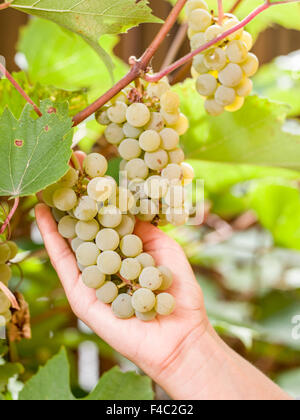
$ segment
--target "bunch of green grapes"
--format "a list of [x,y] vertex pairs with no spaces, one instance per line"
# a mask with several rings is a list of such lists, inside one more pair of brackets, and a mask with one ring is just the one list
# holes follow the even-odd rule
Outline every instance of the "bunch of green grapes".
[[[7,287],[12,275],[12,273],[10,265],[10,261],[14,259],[18,252],[18,248],[16,244],[12,241],[7,241],[0,239],[0,281]],[[0,326],[4,326],[3,323],[8,323],[11,319],[11,312],[10,310],[11,304],[9,300],[4,293],[0,289]]]
[[70,244],[76,256],[79,268],[82,273],[82,280],[87,287],[95,289],[97,298],[102,302],[112,305],[113,313],[119,318],[126,319],[135,316],[144,321],[150,321],[158,315],[169,315],[174,310],[175,302],[173,296],[164,292],[172,285],[172,274],[167,267],[156,267],[155,262],[150,254],[143,252],[143,244],[140,238],[133,233],[136,221],[132,210],[134,206],[134,196],[128,189],[118,186],[114,179],[106,175],[108,164],[105,158],[101,154],[93,153],[86,157],[83,164],[83,173],[79,173],[71,168],[67,174],[58,183],[47,188],[43,194],[44,201],[52,208],[53,215],[58,224],[58,230],[63,237],[70,240]]
[[[253,83],[250,78],[257,72],[259,65],[258,58],[250,51],[253,45],[253,40],[251,34],[242,29],[240,29],[209,49],[203,53],[196,56],[193,62],[192,74],[196,79],[196,88],[200,95],[206,98],[205,104],[205,108],[208,114],[215,116],[222,114],[225,110],[231,112],[237,111],[243,106],[245,99],[251,92],[253,87]],[[229,14],[225,15],[221,26],[210,12],[207,3],[203,0],[188,0],[186,7],[189,28],[188,33],[192,51],[213,40],[225,32],[239,24],[239,20],[233,15]]]
[[194,175],[193,167],[184,162],[185,157],[180,145],[180,136],[186,133],[189,127],[188,119],[180,112],[180,99],[177,93],[171,90],[168,80],[164,79],[159,82],[147,84],[142,81],[139,90],[130,86],[119,94],[95,115],[99,123],[106,126],[105,135],[107,141],[117,147],[122,160],[120,169],[125,173],[127,178],[126,187],[134,194],[137,205],[134,213],[143,221],[155,222],[159,224],[172,224],[178,226],[185,224],[189,217],[189,209],[187,204],[185,187],[193,181]]

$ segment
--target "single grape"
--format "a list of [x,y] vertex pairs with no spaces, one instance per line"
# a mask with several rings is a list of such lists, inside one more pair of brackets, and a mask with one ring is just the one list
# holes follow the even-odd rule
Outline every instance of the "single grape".
[[64,216],[60,221],[58,224],[58,230],[61,236],[67,239],[72,239],[76,237],[76,228],[77,220],[74,218],[70,216]]
[[203,45],[204,45],[206,41],[205,40],[205,36],[203,32],[198,32],[200,33],[196,33],[191,36],[190,41],[191,50],[193,51],[199,48]]
[[131,318],[134,314],[135,312],[132,306],[132,297],[125,293],[123,293],[116,297],[116,298],[112,303],[112,310],[115,316],[122,319],[127,319]]
[[136,258],[127,258],[122,261],[120,272],[121,277],[128,281],[132,281],[137,279],[139,276],[142,270],[142,266],[141,265]]
[[9,300],[4,293],[0,290],[0,314],[4,313],[5,312],[10,308],[11,304]]
[[180,117],[176,124],[175,124],[169,128],[171,128],[177,132],[179,136],[181,136],[185,134],[188,131],[189,127],[189,121],[185,115],[184,114],[180,114]]
[[251,77],[255,75],[259,67],[259,61],[257,57],[253,54],[252,53],[248,53],[246,60],[241,64],[242,69],[245,74],[247,77]]
[[[195,57],[194,58],[193,62],[193,66],[196,71],[199,75],[204,74],[209,72],[209,70],[205,63],[204,58],[204,54],[200,54]],[[198,75],[197,76],[198,78]]]
[[178,94],[170,90],[169,90],[161,96],[160,104],[162,109],[163,109],[168,113],[173,113],[177,112],[180,106],[180,98]]
[[162,171],[162,177],[167,179],[167,180],[171,182],[173,181],[177,181],[181,180],[183,176],[183,172],[181,166],[177,164],[172,164],[174,163],[170,164]]
[[113,251],[103,251],[99,256],[97,261],[97,265],[101,272],[107,275],[111,275],[116,274],[118,273],[121,267],[121,262],[122,264],[121,258],[117,252]]
[[166,219],[171,225],[176,226],[182,226],[188,222],[189,218],[189,213],[186,209],[182,207],[183,208],[169,208],[166,213]]
[[186,193],[184,189],[180,183],[176,184],[171,184],[165,197],[165,201],[167,205],[173,208],[181,208],[184,202],[186,197]]
[[226,107],[225,106],[226,111],[231,112],[235,112],[242,108],[244,104],[245,99],[246,98],[237,96],[235,102],[232,104]]
[[190,28],[195,31],[200,32],[204,31],[211,25],[212,21],[212,17],[208,11],[204,9],[195,9],[189,14],[188,19],[188,23]]
[[112,123],[120,124],[125,122],[126,120],[127,105],[123,102],[117,101],[116,103],[107,110],[107,113],[108,117]]
[[155,152],[150,153],[146,151],[144,158],[145,162],[149,169],[156,171],[160,171],[161,170],[165,167],[167,166],[169,158],[168,159],[168,154],[165,150],[161,149],[160,149]]
[[247,58],[248,50],[246,44],[244,43],[240,40],[234,40],[229,43],[226,47],[225,51],[226,55],[230,62],[238,64],[242,63]]
[[98,153],[93,153],[88,155],[85,159],[83,163],[83,167],[85,171],[86,174],[92,178],[101,177],[105,175],[107,171],[108,167],[108,163],[105,157]]
[[207,52],[204,56],[204,62],[206,66],[209,70],[219,71],[223,69],[225,66],[227,62],[226,54],[222,48],[217,48]]
[[85,242],[78,247],[76,251],[76,257],[79,264],[85,267],[93,265],[95,265],[97,261],[97,259],[100,253],[100,251],[96,245],[94,243],[90,242]]
[[155,308],[156,312],[160,315],[169,315],[174,311],[175,307],[175,300],[173,296],[168,293],[161,293],[157,295],[156,300]]
[[94,220],[86,221],[88,222],[82,221],[78,221],[75,228],[76,234],[79,238],[85,241],[91,241],[95,239],[99,231],[100,227],[97,221],[93,219]]
[[156,290],[160,288],[162,284],[163,280],[163,276],[161,272],[155,267],[147,267],[142,270],[142,271],[139,278],[139,282],[142,287],[145,288],[152,290]]
[[158,112],[151,112],[151,114],[150,119],[148,123],[145,127],[145,130],[153,130],[157,132],[160,132],[164,127],[164,121],[162,115]]
[[12,241],[7,241],[6,244],[10,249],[10,255],[9,260],[11,260],[15,258],[18,253],[18,247],[16,243]]
[[105,282],[103,286],[101,286],[96,292],[97,299],[104,303],[108,304],[114,301],[115,299],[118,295],[118,288],[113,282],[109,281]]
[[131,138],[135,139],[139,137],[139,136],[142,132],[142,129],[135,127],[134,127],[127,122],[123,125],[123,131],[126,138]]
[[243,77],[243,73],[241,67],[237,64],[233,63],[229,63],[219,74],[219,79],[222,85],[223,85],[227,87],[235,87],[242,81]]
[[242,81],[235,89],[237,95],[241,97],[244,97],[249,96],[253,88],[253,83],[251,79],[245,77]]
[[69,211],[73,209],[76,206],[77,202],[77,198],[76,194],[72,189],[68,188],[58,188],[54,193],[53,198],[53,202],[56,208],[57,208],[62,211]]
[[250,51],[253,46],[253,38],[251,34],[249,32],[245,31],[244,31],[241,37],[241,41],[246,45],[248,51]]
[[149,254],[144,252],[137,256],[136,258],[140,264],[141,264],[142,268],[150,267],[154,267],[155,266],[155,262],[153,257]]
[[73,239],[72,239],[71,243],[71,247],[74,253],[75,251],[75,254],[79,246],[85,242],[81,239],[77,237]]
[[73,212],[74,212],[74,216],[79,220],[84,221],[89,221],[93,219],[97,214],[98,212],[97,202],[88,196],[84,196],[79,199],[79,200],[77,205]]
[[142,241],[138,236],[131,234],[132,235],[127,235],[122,238],[120,244],[120,249],[124,256],[129,257],[135,257],[142,253],[143,249],[143,245]]
[[137,127],[142,127],[146,125],[149,122],[150,118],[150,112],[147,106],[141,103],[134,103],[128,107],[126,114],[127,122],[129,122],[132,126]]
[[122,218],[122,220],[119,226],[118,225],[115,229],[121,237],[126,236],[124,235],[132,234],[134,230],[135,224],[135,218],[129,215],[123,215]]
[[112,205],[108,205],[108,206],[101,208],[98,215],[98,218],[101,225],[106,228],[114,228],[118,226],[119,226],[122,221],[122,214],[120,210],[116,206]]
[[145,322],[149,322],[155,319],[157,314],[155,310],[152,310],[148,312],[141,312],[135,311],[135,314],[138,319]]
[[187,163],[183,162],[180,166],[182,171],[183,181],[184,185],[188,185],[193,182],[193,180],[195,177],[195,173],[193,167]]
[[233,103],[234,103],[236,97],[236,93],[234,89],[233,88],[229,88],[225,86],[219,86],[215,94],[215,99],[217,103],[224,107],[232,104]]
[[171,126],[177,124],[177,123],[180,118],[180,112],[178,111],[174,113],[167,113],[165,110],[161,109],[160,113],[165,123],[169,126]]
[[168,183],[167,179],[165,179],[159,176],[152,176],[147,179],[147,180],[144,185],[144,190],[146,195],[150,198],[155,199],[153,200],[158,200],[165,196],[168,190],[169,183]]
[[141,155],[142,151],[141,149],[138,141],[134,139],[124,139],[119,146],[118,150],[121,157],[126,160],[128,161],[137,158]]
[[0,243],[0,264],[6,263],[10,258],[10,254],[11,254],[9,245],[6,243]]
[[178,145],[180,140],[179,137],[178,133],[173,129],[171,128],[164,128],[160,133],[162,148],[168,151],[175,149]]
[[82,280],[85,285],[90,288],[97,289],[101,287],[105,282],[106,277],[105,276],[99,269],[96,265],[94,265],[85,268],[82,273]]
[[54,207],[53,197],[54,193],[59,187],[59,185],[58,184],[54,184],[49,186],[42,192],[42,198],[45,204],[50,207]]
[[189,0],[186,5],[186,13],[188,17],[189,17],[192,11],[196,9],[203,9],[207,11],[209,10],[209,8],[207,4],[204,0]]
[[126,188],[122,187],[119,187],[116,199],[116,205],[124,215],[126,212],[131,211],[135,204],[135,199],[131,191]]
[[89,182],[89,183],[87,187],[88,196],[92,199],[98,202],[104,202],[110,198],[113,194],[115,190],[115,185],[113,181],[111,179],[103,177],[98,177],[93,179]]
[[141,199],[139,205],[139,216],[138,216],[140,220],[145,221],[151,222],[159,213],[159,205],[156,200]]
[[159,266],[158,269],[161,273],[163,278],[162,283],[158,290],[162,291],[166,290],[170,288],[173,282],[173,275],[171,271],[168,267],[163,266]]
[[109,125],[111,121],[110,120],[108,116],[108,114],[107,110],[102,110],[102,109],[96,113],[95,115],[96,121],[101,125],[105,125],[103,126]]
[[214,94],[217,88],[217,81],[215,77],[210,74],[204,74],[199,76],[196,82],[196,88],[199,94],[203,96],[210,96]]
[[215,99],[207,99],[204,104],[205,108],[205,109],[207,112],[209,114],[213,116],[217,116],[221,115],[224,111],[224,107],[219,104]]
[[131,90],[131,88],[129,87],[124,89],[112,98],[110,102],[114,105],[118,102],[121,102],[126,104],[128,101],[128,95]]
[[127,173],[129,179],[134,179],[138,177],[143,179],[147,178],[147,177],[149,173],[149,169],[144,160],[142,159],[134,159],[127,163],[125,170]]
[[132,300],[132,305],[135,310],[139,312],[143,313],[151,311],[154,307],[156,303],[156,299],[154,293],[149,289],[143,288],[139,289],[133,293]]
[[67,215],[66,212],[60,210],[55,208],[54,206],[51,210],[53,218],[54,218],[57,223],[59,223],[59,222],[63,217]]
[[120,238],[118,232],[117,233],[114,229],[106,228],[100,231],[97,235],[96,240],[96,244],[101,251],[107,251],[109,250],[113,251],[117,249],[119,245],[120,241]]
[[109,124],[111,125],[108,125],[105,131],[105,136],[107,141],[112,144],[117,145],[125,138],[124,133],[122,127],[117,124],[113,123]]
[[156,83],[150,83],[147,87],[147,93],[150,97],[155,98],[161,98],[162,95],[168,91],[169,91],[170,87],[170,86],[167,79],[163,79]]
[[[224,32],[225,32],[235,27],[240,23],[238,19],[235,17],[233,17],[225,21],[224,25],[223,23]],[[227,37],[228,41],[232,41],[236,39],[240,39],[243,33],[243,28],[242,28],[237,31],[236,31]]]
[[224,29],[220,25],[216,24],[207,28],[204,35],[205,37],[205,41],[208,42],[209,42],[215,39],[221,35],[223,33]]
[[139,144],[142,150],[146,151],[147,152],[153,152],[157,150],[160,146],[161,140],[160,135],[154,130],[147,130],[143,132],[139,138]]
[[72,188],[78,181],[78,171],[73,168],[69,168],[68,172],[60,179],[59,184],[59,185],[63,187],[67,187]]
[[7,286],[8,283],[12,276],[12,272],[10,267],[6,264],[0,264],[0,276],[1,282],[2,282]]
[[169,158],[170,163],[179,164],[180,164],[184,161],[185,157],[183,150],[181,148],[177,148],[168,152]]

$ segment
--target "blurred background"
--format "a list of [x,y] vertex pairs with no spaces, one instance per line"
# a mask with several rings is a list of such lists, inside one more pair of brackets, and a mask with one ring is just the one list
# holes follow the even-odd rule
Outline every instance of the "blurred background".
[[[300,334],[296,328],[300,321],[300,173],[291,170],[212,162],[199,160],[191,162],[198,177],[205,180],[205,220],[200,225],[166,229],[184,248],[204,291],[208,313],[214,326],[228,344],[294,396],[300,396]],[[25,198],[13,222],[14,237],[21,250],[19,265],[15,267],[13,284],[17,286],[22,278],[20,289],[29,303],[32,319],[32,338],[16,344],[10,357],[26,367],[19,380],[26,381],[63,346],[67,347],[71,366],[71,384],[73,393],[79,398],[93,389],[101,375],[117,365],[124,371],[138,369],[98,338],[72,314],[57,277],[48,259],[34,220],[33,208],[36,203],[35,198]],[[74,90],[73,113],[83,107],[86,100],[93,99],[109,86],[110,81],[106,72],[79,39],[71,39],[53,24],[45,21],[31,20],[25,31],[23,27],[29,23],[28,16],[12,10],[0,12],[0,54],[5,56],[9,71],[26,70],[30,82]],[[263,67],[254,80],[255,92],[270,98],[289,103],[288,122],[299,134],[300,100],[300,52],[287,55],[300,49],[300,32],[277,25],[259,33],[254,49]],[[117,78],[125,73],[127,60],[132,55],[139,56],[149,44],[159,25],[147,24],[131,30],[117,40],[105,40],[108,49],[114,47]],[[115,149],[106,143],[94,122],[90,120],[77,134],[80,141],[78,147],[87,152],[92,149],[102,153],[111,160],[111,175],[116,176],[118,160]],[[153,66],[156,71],[169,59],[174,39],[183,40],[177,57],[189,51],[182,26],[177,25],[155,56]],[[165,18],[170,10],[169,2],[161,0],[150,0],[155,16]],[[182,81],[189,76],[189,68],[183,68],[175,75],[173,82]],[[156,399],[168,398],[160,388],[153,384]],[[88,87],[87,97],[80,91],[82,87]],[[56,98],[57,92],[51,88],[50,93]],[[187,150],[189,138],[183,138]],[[238,117],[233,130],[238,130]]]

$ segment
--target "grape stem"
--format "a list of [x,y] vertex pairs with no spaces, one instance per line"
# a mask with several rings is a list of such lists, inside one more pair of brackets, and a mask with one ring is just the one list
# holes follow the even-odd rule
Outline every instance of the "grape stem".
[[11,2],[5,2],[7,3],[0,4],[0,10],[3,10],[9,8],[11,4]]
[[218,0],[218,24],[221,25],[222,25],[223,20],[224,16],[224,13],[223,0]]
[[43,115],[38,107],[31,99],[22,88],[9,72],[7,70],[4,65],[0,62],[0,73],[2,73],[11,83],[15,88],[23,97],[34,109],[38,116],[40,117]]
[[180,27],[172,43],[163,63],[161,67],[161,69],[163,69],[168,66],[175,60],[178,53],[184,41],[185,41],[188,29],[188,25],[189,24],[185,23],[180,26]]
[[10,222],[14,215],[19,205],[20,199],[19,197],[16,197],[14,203],[14,204],[5,221],[0,230],[0,234],[3,234],[5,231],[7,227],[10,223]]
[[295,2],[299,2],[299,0],[287,0],[274,3],[266,2],[258,7],[252,12],[243,20],[238,24],[234,27],[226,31],[211,41],[203,45],[175,62],[160,72],[153,75],[148,74],[144,75],[144,80],[149,81],[147,82],[155,83],[174,71],[187,63],[193,59],[193,58],[214,45],[222,41],[232,34],[243,28],[247,25],[259,15],[266,10],[275,5],[291,3]]

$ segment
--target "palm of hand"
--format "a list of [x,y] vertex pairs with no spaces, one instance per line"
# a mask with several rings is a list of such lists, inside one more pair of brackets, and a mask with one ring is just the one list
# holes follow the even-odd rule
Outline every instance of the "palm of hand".
[[138,222],[135,233],[143,240],[145,252],[149,252],[156,260],[157,265],[164,265],[170,268],[174,274],[174,282],[170,290],[176,300],[176,308],[173,314],[167,317],[160,317],[149,323],[145,323],[135,318],[127,320],[116,319],[109,306],[98,301],[95,295],[95,291],[87,288],[81,281],[81,275],[77,267],[76,260],[68,244],[58,233],[56,224],[47,206],[41,204],[37,206],[36,213],[37,221],[52,263],[61,280],[74,313],[97,334],[118,351],[144,369],[154,374],[163,369],[174,356],[176,351],[189,335],[196,330],[203,334],[207,324],[207,320],[201,290],[197,283],[191,268],[180,246],[174,241],[158,229],[148,223]]

